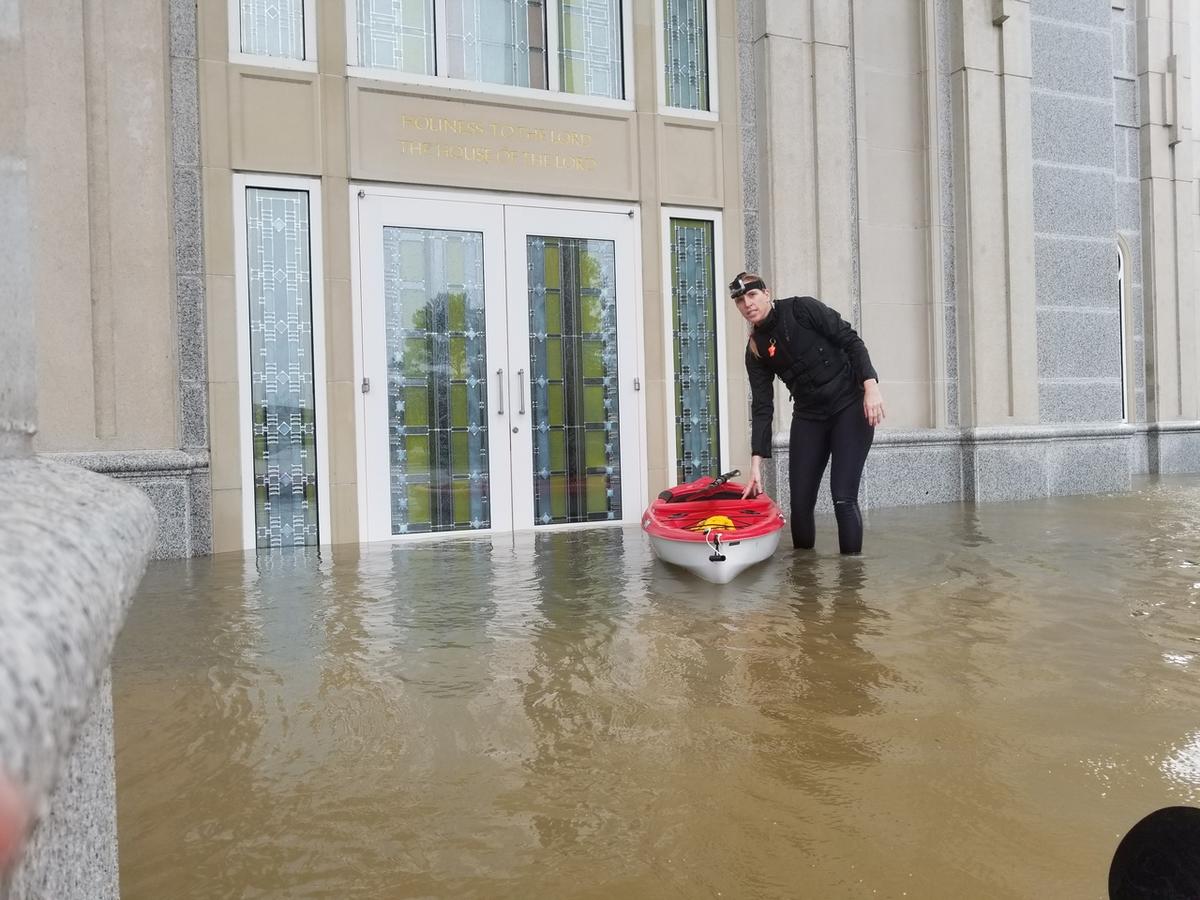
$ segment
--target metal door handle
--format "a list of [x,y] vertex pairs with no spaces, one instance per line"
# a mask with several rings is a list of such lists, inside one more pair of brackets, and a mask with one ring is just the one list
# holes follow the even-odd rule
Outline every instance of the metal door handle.
[[496,372],[497,377],[498,395],[498,404],[497,415],[504,415],[504,389],[503,368],[498,368]]
[[519,400],[519,414],[524,415],[525,413],[525,401],[524,378],[524,369],[518,369],[518,376]]

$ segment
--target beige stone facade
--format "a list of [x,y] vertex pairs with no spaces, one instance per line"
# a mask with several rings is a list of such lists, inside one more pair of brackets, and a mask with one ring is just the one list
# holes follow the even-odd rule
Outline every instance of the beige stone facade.
[[[231,204],[236,173],[265,173],[318,178],[323,209],[324,318],[326,331],[328,484],[333,542],[359,540],[359,453],[356,420],[361,371],[356,370],[352,314],[352,185],[452,190],[464,200],[517,194],[542,196],[557,201],[625,201],[639,212],[642,319],[638,322],[644,361],[646,455],[642,480],[653,494],[669,484],[667,443],[673,434],[673,391],[663,359],[663,236],[659,211],[664,205],[719,212],[723,226],[720,272],[740,270],[743,252],[734,2],[719,0],[710,30],[715,52],[715,114],[678,115],[662,109],[656,77],[662,33],[651,4],[625,3],[631,78],[624,103],[588,104],[561,92],[519,96],[478,85],[440,85],[359,77],[347,68],[347,18],[339,1],[316,4],[317,59],[311,72],[242,63],[229,49],[229,4],[223,0],[202,0],[199,4],[199,57],[204,207],[214,550],[236,549],[244,544],[245,498],[238,430],[244,413],[239,395],[235,328],[235,228],[240,227]],[[741,369],[740,325],[730,316],[725,348],[730,372]],[[727,458],[744,458],[749,443],[743,428],[732,428]],[[730,421],[743,421],[747,414],[744,396],[731,390]]]
[[[356,66],[351,2],[304,0],[306,60],[251,58],[236,48],[238,3],[220,0],[89,0],[73,10],[39,6],[23,22],[27,60],[56,60],[55,76],[26,64],[33,286],[38,324],[39,448],[140,482],[160,507],[160,554],[183,555],[248,547],[247,411],[240,257],[246,221],[237,203],[248,185],[302,184],[319,201],[314,294],[320,305],[322,543],[364,539],[360,290],[359,194],[632,213],[636,238],[639,503],[673,481],[674,412],[666,210],[701,213],[717,222],[719,283],[744,267],[763,271],[777,294],[813,294],[838,309],[862,332],[880,372],[889,414],[867,464],[866,506],[1126,489],[1134,475],[1200,471],[1200,335],[1195,274],[1200,235],[1191,69],[1198,41],[1191,4],[1123,1],[1059,4],[1050,0],[711,0],[712,113],[688,114],[663,106],[660,3],[623,3],[624,100],[596,102],[556,91],[503,89],[442,78],[394,78]],[[748,417],[741,322],[726,308],[720,330],[724,463],[746,467]],[[787,393],[779,389],[776,431],[786,432]],[[781,475],[788,455],[781,439],[775,461]]]
[[[1191,5],[1129,2],[1071,3],[1007,0],[761,3],[741,3],[743,129],[750,136],[746,164],[748,234],[762,234],[761,266],[782,293],[816,293],[857,324],[879,368],[889,415],[866,467],[864,493],[868,506],[949,500],[1008,499],[1129,488],[1133,475],[1199,471],[1194,264],[1186,261],[1196,206],[1190,115]],[[786,494],[786,439],[777,438],[777,494]]]
[[156,0],[130,3],[52,4],[29,11],[25,25],[27,60],[55,60],[53,68],[40,70],[31,62],[27,111],[33,225],[33,289],[37,304],[40,419],[37,447],[42,450],[174,449],[179,446],[176,425],[177,376],[172,273],[170,147],[167,87],[166,7]]

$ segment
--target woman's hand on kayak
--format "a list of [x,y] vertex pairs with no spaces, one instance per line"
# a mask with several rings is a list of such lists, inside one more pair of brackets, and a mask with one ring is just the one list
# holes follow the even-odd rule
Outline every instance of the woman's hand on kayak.
[[753,456],[752,459],[749,478],[742,496],[743,499],[754,497],[763,492],[761,472],[761,457]]

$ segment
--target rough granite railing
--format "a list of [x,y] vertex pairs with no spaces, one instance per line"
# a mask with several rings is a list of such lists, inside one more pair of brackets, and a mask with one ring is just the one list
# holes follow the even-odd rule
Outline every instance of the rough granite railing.
[[72,466],[33,458],[36,419],[35,342],[30,271],[29,207],[25,145],[25,63],[21,15],[29,0],[0,0],[0,263],[0,900],[107,900],[118,896],[110,657],[129,602],[154,541],[154,513],[148,499],[136,489]]
[[0,821],[0,840],[15,844],[30,826],[37,824],[24,859],[11,876],[7,900],[118,897],[115,792],[109,659],[130,598],[139,581],[154,540],[154,511],[141,491],[81,469],[33,459],[0,459],[0,785],[0,820],[8,806],[7,825]]

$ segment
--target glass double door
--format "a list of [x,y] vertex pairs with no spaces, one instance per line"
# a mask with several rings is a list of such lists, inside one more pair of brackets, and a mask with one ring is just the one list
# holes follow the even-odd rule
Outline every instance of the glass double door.
[[629,214],[367,195],[359,200],[361,362],[362,366],[363,518],[367,540],[437,532],[505,531],[564,525],[639,521],[642,473],[637,344],[633,221]]

